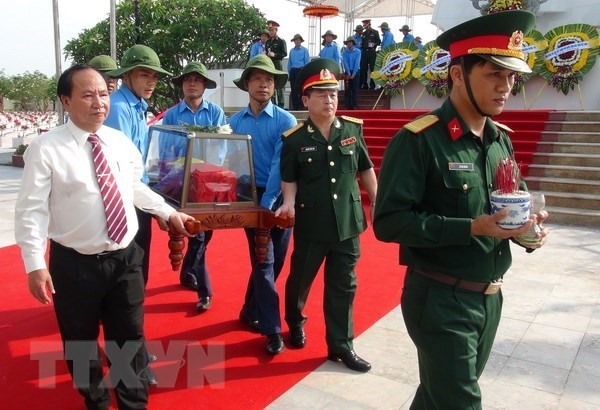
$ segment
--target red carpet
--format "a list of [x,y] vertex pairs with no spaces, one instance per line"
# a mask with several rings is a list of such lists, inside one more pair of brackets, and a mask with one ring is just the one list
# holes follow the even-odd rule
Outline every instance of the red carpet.
[[[355,111],[339,111],[338,114],[353,116],[364,120],[364,136],[369,149],[369,153],[378,173],[385,148],[388,142],[398,131],[401,127],[415,118],[428,112],[424,110],[357,110]],[[504,111],[493,119],[516,131],[510,135],[515,151],[516,161],[522,164],[522,172],[526,177],[528,168],[531,163],[541,137],[541,132],[546,129],[550,111],[546,110],[516,110],[512,111]]]
[[[196,293],[179,287],[178,272],[171,271],[167,261],[166,235],[155,228],[151,262],[152,266],[146,301],[146,335],[151,344],[161,342],[163,349],[174,348],[186,341],[194,342],[202,348],[192,347],[192,356],[185,354],[186,363],[179,371],[179,355],[173,349],[168,355],[169,359],[159,360],[153,367],[164,386],[151,389],[150,408],[189,408],[203,406],[214,408],[263,408],[324,362],[326,353],[322,307],[322,272],[316,279],[305,312],[309,317],[306,327],[309,344],[302,350],[287,349],[279,356],[272,358],[265,351],[265,338],[245,331],[237,319],[249,274],[249,264],[246,240],[242,230],[217,231],[208,249],[208,260],[215,297],[213,307],[204,314],[195,314]],[[82,408],[82,400],[74,389],[63,361],[57,361],[55,387],[47,385],[54,380],[48,376],[40,380],[38,368],[40,361],[31,359],[32,343],[47,342],[54,343],[42,350],[52,357],[61,351],[60,340],[52,307],[41,305],[29,294],[18,247],[0,248],[0,256],[4,264],[0,290],[5,297],[0,312],[0,390],[3,394],[2,409],[35,408],[74,409]],[[398,247],[376,241],[370,228],[361,236],[362,256],[357,271],[359,284],[355,307],[355,330],[357,336],[398,305],[404,269],[398,265]],[[282,304],[284,283],[289,269],[287,264],[277,282]],[[284,323],[284,336],[287,340],[287,328]],[[173,381],[173,387],[163,387]]]

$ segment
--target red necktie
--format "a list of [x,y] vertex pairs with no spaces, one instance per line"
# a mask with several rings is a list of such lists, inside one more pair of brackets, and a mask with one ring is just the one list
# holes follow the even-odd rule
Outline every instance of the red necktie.
[[94,134],[90,134],[88,138],[92,145],[92,154],[98,182],[104,205],[108,231],[108,238],[119,244],[127,232],[127,221],[123,202],[114,177],[100,145],[98,136]]

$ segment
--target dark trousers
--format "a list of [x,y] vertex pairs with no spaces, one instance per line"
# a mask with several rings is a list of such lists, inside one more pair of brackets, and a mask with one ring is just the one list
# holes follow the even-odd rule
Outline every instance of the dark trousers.
[[[281,89],[277,89],[271,99],[272,103],[280,107],[280,108],[284,108],[285,103],[284,100],[284,91],[282,87]],[[282,64],[281,60],[272,60],[274,65],[277,70],[282,71]]]
[[[133,242],[125,249],[102,256],[80,254],[55,242],[51,242],[50,251],[49,269],[56,292],[53,297],[55,313],[63,342],[68,367],[74,382],[85,401],[86,407],[92,409],[108,408],[111,399],[107,387],[102,381],[103,375],[102,364],[97,343],[100,323],[102,322],[106,343],[113,342],[125,351],[130,349],[131,362],[113,364],[113,368],[120,368],[119,374],[112,374],[114,380],[119,380],[114,389],[119,409],[143,409],[147,407],[148,397],[148,386],[145,380],[139,376],[147,364],[147,355],[143,340],[143,314],[144,286],[141,268],[143,251]],[[124,374],[123,365],[127,370]]]
[[467,409],[481,409],[481,393],[478,382],[489,357],[501,316],[502,300],[501,292],[491,295],[463,291],[440,283],[416,273],[409,267],[407,273],[402,294],[401,306],[407,330],[417,348],[420,382],[410,409],[449,409],[454,408]]
[[374,48],[369,49],[363,49],[363,52],[361,56],[360,71],[360,88],[367,88],[369,85],[372,90],[375,86],[374,80],[367,77],[367,76],[374,71],[375,62],[376,58],[376,52]]
[[293,110],[298,111],[304,109],[301,98],[301,95],[298,89],[295,85],[296,79],[301,68],[291,68],[289,75],[289,79],[291,90],[290,95],[291,99],[291,103]]
[[[281,322],[279,306],[279,297],[275,286],[275,282],[283,268],[293,228],[283,229],[275,227],[270,229],[270,236],[265,263],[258,263],[256,255],[256,229],[250,228],[245,229],[247,239],[252,270],[247,287],[244,304],[242,310],[248,318],[259,321],[259,326],[262,334],[267,335],[281,332]],[[257,195],[259,204],[265,191],[265,187],[257,187]],[[272,208],[277,209],[282,201],[281,195]]]
[[353,78],[346,81],[345,96],[345,103],[346,109],[357,109],[358,105],[357,102],[357,98],[359,87],[360,70]]
[[291,270],[285,286],[285,320],[290,328],[303,324],[307,319],[302,312],[307,300],[310,289],[321,264],[325,261],[324,274],[324,311],[326,330],[326,340],[329,352],[338,353],[353,349],[353,305],[357,284],[354,270],[360,255],[359,236],[339,242],[327,242],[309,241],[299,238],[295,238],[293,252],[291,258]]
[[198,297],[205,297],[213,295],[208,269],[206,263],[206,250],[214,232],[210,230],[201,232],[195,237],[189,238],[188,243],[188,248],[183,260],[180,275],[180,281],[187,275],[193,275],[196,279],[198,290]]
[[145,286],[147,284],[149,271],[150,249],[152,233],[151,227],[152,223],[152,215],[136,208],[136,212],[139,227],[134,239],[135,243],[144,251],[142,266],[142,272]]

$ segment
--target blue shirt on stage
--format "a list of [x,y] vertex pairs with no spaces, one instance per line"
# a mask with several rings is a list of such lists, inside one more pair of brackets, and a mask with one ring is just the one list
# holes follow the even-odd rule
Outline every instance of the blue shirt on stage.
[[361,54],[361,50],[355,47],[351,50],[347,47],[342,54],[342,56],[344,71],[346,74],[356,76],[360,68]]
[[395,44],[394,37],[391,31],[384,31],[382,35],[381,48],[383,48],[390,45]]
[[255,42],[251,47],[249,58],[251,58],[257,55],[261,54],[265,54],[265,45],[260,41]]
[[413,35],[409,33],[410,34],[405,35],[403,38],[403,42],[414,42],[414,37]]
[[256,186],[265,188],[265,192],[262,197],[260,205],[268,209],[272,208],[281,191],[280,159],[283,133],[297,124],[295,117],[283,109],[276,106],[269,102],[258,116],[254,116],[249,106],[238,112],[230,117],[229,123],[234,133],[239,134],[249,134],[252,138],[252,152]]
[[362,35],[358,35],[356,33],[353,37],[355,44],[355,48],[362,49]]
[[320,59],[321,58],[329,58],[335,61],[339,64],[341,63],[341,59],[340,52],[339,48],[335,42],[332,42],[332,43],[324,45],[319,54]]
[[288,74],[292,68],[301,68],[310,62],[309,52],[307,48],[303,46],[293,47],[290,51],[289,55],[288,68]]
[[[221,107],[213,103],[203,99],[197,111],[194,113],[185,100],[168,110],[163,119],[162,125],[188,125],[211,126],[221,126],[226,124],[226,120],[224,112]],[[217,165],[222,165],[227,151],[226,140],[222,140],[217,154],[218,158],[206,158],[211,162]],[[187,145],[187,140],[180,138],[182,144]],[[162,138],[160,143],[167,143],[166,139]],[[164,151],[161,149],[161,156]]]
[[[129,137],[141,153],[144,162],[146,161],[148,145],[148,130],[146,120],[146,112],[148,108],[146,101],[135,96],[130,89],[123,85],[110,94],[110,102],[111,106],[109,114],[104,123],[107,126],[121,131],[128,137]],[[147,184],[149,180],[145,172],[142,181]]]

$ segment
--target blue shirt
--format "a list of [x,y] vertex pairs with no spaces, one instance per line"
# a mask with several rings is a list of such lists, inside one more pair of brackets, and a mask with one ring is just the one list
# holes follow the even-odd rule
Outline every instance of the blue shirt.
[[292,68],[301,68],[310,62],[309,52],[308,54],[308,48],[301,46],[297,47],[293,47],[290,51],[289,55],[288,68],[288,74]]
[[265,54],[265,45],[260,41],[258,41],[251,46],[250,54],[249,57],[251,58],[257,55],[261,54]]
[[403,38],[403,42],[414,42],[414,37],[413,35],[409,33],[410,34],[405,35]]
[[390,45],[395,44],[394,37],[391,31],[384,31],[382,35],[381,48],[383,48]]
[[335,42],[330,43],[332,44],[328,44],[324,45],[319,54],[320,59],[321,58],[328,58],[333,60],[337,62],[337,64],[340,64],[341,62],[340,50]]
[[[143,162],[145,163],[147,157],[148,141],[148,130],[146,122],[146,112],[148,108],[146,101],[135,96],[127,86],[123,85],[110,95],[110,103],[111,105],[109,115],[103,125],[122,131],[127,137],[131,139],[142,155]],[[149,182],[148,176],[144,173],[142,180],[145,184]]]
[[355,48],[362,49],[362,35],[355,34],[353,37],[355,44]]
[[[189,125],[212,126],[221,126],[226,124],[226,120],[224,112],[218,105],[203,99],[197,111],[193,112],[185,100],[168,110],[163,119],[162,125]],[[218,153],[212,158],[208,157],[207,160],[217,165],[222,165],[226,154],[226,140],[213,140],[213,142],[223,142],[219,148]],[[184,152],[183,149],[187,144],[187,140],[178,137],[177,141],[179,144],[172,145],[173,155],[176,156]],[[161,145],[160,154],[163,159],[163,153],[167,152],[165,145],[175,141],[169,141],[165,138],[161,138]],[[211,140],[206,141],[211,145]]]
[[276,106],[269,102],[256,118],[248,106],[230,117],[229,123],[234,133],[239,134],[249,134],[252,138],[252,152],[256,186],[265,188],[265,192],[262,197],[260,205],[270,210],[281,193],[280,155],[283,142],[282,137],[283,133],[297,124],[295,117],[288,112]]
[[344,71],[347,74],[355,76],[358,72],[360,68],[361,54],[361,50],[355,47],[351,50],[347,47],[342,54],[342,56]]

